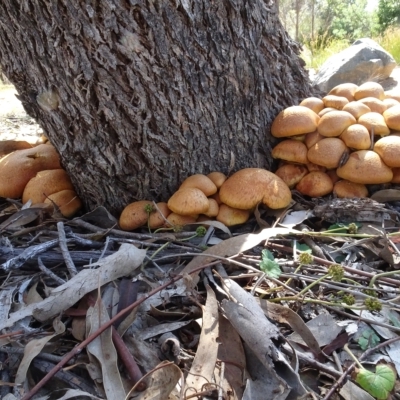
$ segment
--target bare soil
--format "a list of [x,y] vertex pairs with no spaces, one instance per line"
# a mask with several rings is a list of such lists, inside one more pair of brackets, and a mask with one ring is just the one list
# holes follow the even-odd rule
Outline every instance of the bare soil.
[[[38,142],[43,134],[42,128],[38,125],[34,119],[27,115],[21,103],[16,96],[18,94],[15,88],[11,85],[0,85],[0,140],[25,140],[30,143],[34,143]],[[379,83],[381,83],[385,90],[391,90],[399,88],[400,80],[400,67],[396,67],[393,71],[390,77]]]

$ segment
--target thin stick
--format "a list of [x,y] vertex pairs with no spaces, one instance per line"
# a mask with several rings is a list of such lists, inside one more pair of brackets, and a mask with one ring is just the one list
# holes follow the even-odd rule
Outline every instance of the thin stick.
[[71,277],[76,276],[78,272],[75,266],[68,249],[66,237],[64,227],[64,225],[62,221],[61,221],[57,223],[57,228],[59,236],[59,246],[63,255],[64,260],[67,268],[71,276]]

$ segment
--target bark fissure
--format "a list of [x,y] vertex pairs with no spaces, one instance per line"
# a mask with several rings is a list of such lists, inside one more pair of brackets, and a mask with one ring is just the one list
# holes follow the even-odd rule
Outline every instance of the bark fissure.
[[[168,1],[133,0],[127,1],[34,0],[17,5],[13,0],[3,0],[0,5],[0,64],[5,74],[16,86],[26,110],[41,123],[51,141],[60,152],[63,164],[88,208],[103,204],[116,214],[129,202],[138,199],[166,200],[187,175],[219,170],[225,173],[245,167],[270,167],[272,143],[269,130],[272,120],[281,109],[311,94],[308,78],[298,59],[298,47],[287,35],[280,24],[273,3],[264,0]],[[58,107],[46,110],[38,104],[37,96],[48,91],[55,92],[59,99]]]

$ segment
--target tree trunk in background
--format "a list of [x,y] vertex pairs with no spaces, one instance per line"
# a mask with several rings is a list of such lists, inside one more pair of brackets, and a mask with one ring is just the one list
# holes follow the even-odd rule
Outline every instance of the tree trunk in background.
[[42,125],[51,143],[58,149],[64,166],[88,208],[101,204],[116,214],[129,202],[139,199],[166,200],[185,177],[195,173],[207,173],[216,170],[226,173],[246,167],[271,167],[271,138],[268,131],[274,118],[280,110],[310,95],[311,89],[306,71],[302,67],[298,56],[299,48],[288,36],[281,25],[273,2],[258,0],[25,0],[1,0],[0,5],[0,64],[3,71],[17,89],[25,109]]

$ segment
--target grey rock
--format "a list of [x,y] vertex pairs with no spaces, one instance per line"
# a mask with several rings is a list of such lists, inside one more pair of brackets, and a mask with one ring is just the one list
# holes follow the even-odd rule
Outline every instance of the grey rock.
[[359,85],[365,82],[370,81],[378,82],[389,77],[396,65],[394,58],[373,40],[368,38],[363,38],[357,40],[350,46],[339,53],[332,56],[324,63],[315,76],[312,82],[313,86],[326,93],[339,84],[349,82]]

